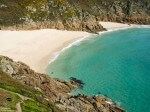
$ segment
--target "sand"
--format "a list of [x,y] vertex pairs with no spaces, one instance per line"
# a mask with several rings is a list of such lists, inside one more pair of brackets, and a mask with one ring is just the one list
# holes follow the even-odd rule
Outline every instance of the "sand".
[[137,26],[134,24],[125,24],[113,22],[101,22],[103,21],[99,22],[102,26],[108,30],[111,30],[123,28]]
[[[71,43],[83,37],[83,36],[90,35],[90,34],[86,32],[76,31],[63,31],[52,29],[43,29],[43,30],[23,31],[0,31],[0,55],[2,55],[7,56],[11,58],[15,61],[19,61],[23,62],[31,67],[31,69],[35,70],[36,72],[43,73],[45,72],[45,69],[50,61],[50,59],[52,59],[55,53],[60,51]],[[126,24],[115,23],[109,22],[100,22],[100,24],[104,27],[109,30],[109,29],[120,28],[130,26]]]
[[59,51],[70,43],[86,35],[88,35],[90,34],[86,32],[74,31],[63,31],[51,29],[46,29],[44,30],[25,31],[0,31],[0,55],[9,56],[7,57],[11,58],[16,61],[20,61],[23,62],[28,65],[34,70],[37,72],[44,73],[44,71],[50,60],[53,56],[53,54]]

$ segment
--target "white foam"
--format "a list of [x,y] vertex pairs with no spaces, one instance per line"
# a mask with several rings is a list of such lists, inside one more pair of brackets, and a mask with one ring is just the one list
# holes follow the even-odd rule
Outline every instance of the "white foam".
[[[49,64],[53,62],[58,58],[60,54],[69,48],[75,45],[80,45],[81,42],[88,39],[88,37],[91,37],[93,35],[88,35],[84,36],[81,38],[70,44],[66,47],[64,47],[61,51],[57,52],[56,51],[50,59]],[[150,25],[133,25],[135,26],[130,26],[118,28],[113,28],[107,29],[107,31],[98,32],[99,36],[100,35],[111,32],[116,31],[128,29],[133,28],[150,28]]]
[[115,104],[120,107],[122,105],[120,101],[114,101]]
[[150,25],[131,25],[133,26],[129,26],[117,28],[108,28],[107,31],[98,32],[99,35],[110,32],[122,30],[136,28],[150,28]]
[[114,104],[112,101],[104,101],[107,103],[111,105]]
[[55,52],[49,62],[49,64],[53,62],[58,58],[60,54],[69,48],[75,45],[79,45],[82,41],[87,40],[88,37],[90,37],[90,35],[85,35],[87,36],[84,36],[81,38],[70,44],[66,47],[64,47],[61,51],[57,52]]

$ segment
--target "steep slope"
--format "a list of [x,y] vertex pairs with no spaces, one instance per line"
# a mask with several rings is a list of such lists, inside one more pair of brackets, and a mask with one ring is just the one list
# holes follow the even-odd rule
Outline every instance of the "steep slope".
[[91,97],[89,97],[82,95],[72,96],[68,93],[78,85],[80,84],[74,81],[68,82],[56,79],[53,79],[48,76],[44,74],[42,74],[36,73],[32,70],[26,65],[20,62],[15,62],[7,57],[0,56],[0,89],[1,93],[0,95],[3,99],[0,98],[0,111],[4,109],[9,110],[17,110],[17,107],[22,109],[23,111],[24,112],[31,110],[34,112],[45,112],[50,111],[57,112],[61,111],[62,112],[87,112],[85,111],[92,112],[124,112],[124,110],[123,110],[118,107],[108,98],[95,96]]
[[[0,69],[0,112],[14,111],[18,110],[17,111],[20,112],[19,110],[22,110],[24,112],[32,111],[33,112],[53,112],[51,111],[57,112],[61,112],[54,104],[47,100],[46,99],[47,97],[41,92],[31,87],[25,85],[21,83],[16,80],[15,80],[7,74],[3,72]],[[1,67],[1,63],[0,65]]]
[[5,26],[15,26],[12,28],[25,29],[29,29],[50,28],[64,29],[71,30],[79,30],[91,32],[96,32],[101,30],[105,30],[102,26],[97,23],[101,20],[106,21],[110,21],[126,23],[146,24],[150,24],[150,1],[148,0],[94,0],[35,0],[1,0],[0,3],[0,23],[1,29]]

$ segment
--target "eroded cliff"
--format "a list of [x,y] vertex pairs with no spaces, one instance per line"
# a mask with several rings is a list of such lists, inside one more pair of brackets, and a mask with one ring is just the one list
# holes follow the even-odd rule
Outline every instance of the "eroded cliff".
[[148,0],[81,0],[35,0],[37,1],[31,0],[1,0],[0,3],[0,23],[1,29],[34,29],[49,28],[53,28],[65,30],[78,30],[82,31],[95,32],[105,30],[100,24],[99,26],[99,21],[109,21],[133,24],[150,24],[150,1]]

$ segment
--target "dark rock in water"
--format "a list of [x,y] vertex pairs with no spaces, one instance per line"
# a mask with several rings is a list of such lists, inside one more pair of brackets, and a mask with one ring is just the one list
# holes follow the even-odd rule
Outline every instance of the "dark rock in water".
[[108,95],[104,94],[105,97],[108,97]]
[[99,95],[103,93],[99,92],[98,92]]
[[79,89],[83,89],[83,88],[85,84],[83,81],[73,77],[70,77],[71,82],[76,84],[77,85]]
[[76,83],[77,83],[78,87],[81,89],[83,89],[83,85],[85,84],[83,81],[78,79],[74,77],[70,77],[70,80]]
[[71,80],[83,85],[85,84],[83,81],[78,79],[74,77],[70,77],[70,81]]
[[79,90],[80,89],[83,89],[85,87],[82,85],[78,85]]

